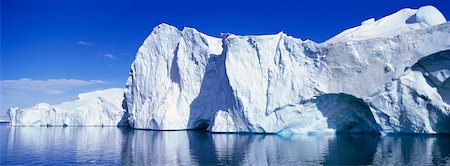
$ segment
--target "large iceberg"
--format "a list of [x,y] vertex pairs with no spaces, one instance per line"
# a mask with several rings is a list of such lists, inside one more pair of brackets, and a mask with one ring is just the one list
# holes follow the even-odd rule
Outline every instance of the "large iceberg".
[[385,133],[450,133],[450,24],[434,6],[425,6],[418,9],[404,9],[378,20],[372,18],[362,22],[360,26],[346,30],[322,43],[294,38],[281,32],[273,35],[243,36],[223,33],[221,38],[210,37],[192,28],[179,29],[167,24],[161,24],[155,27],[139,49],[131,68],[125,89],[113,89],[83,94],[75,101],[52,106],[47,104],[39,104],[34,107],[24,109],[10,108],[11,125],[79,125],[83,126],[96,125],[127,125],[139,129],[169,130],[200,129],[216,132],[243,132],[288,134],[299,133],[368,132]]
[[56,105],[52,105],[45,103],[40,103],[30,108],[25,108],[21,109],[17,108],[10,108],[8,112],[10,116],[10,124],[13,126],[119,126],[126,125],[127,121],[123,119],[125,111],[122,107],[123,95],[124,89],[116,88],[102,90],[86,93],[82,93],[78,95],[78,99],[76,101],[66,102]]
[[[223,34],[221,39],[209,36],[190,28],[185,28],[181,31],[174,27],[166,24],[158,25],[140,47],[135,60],[132,65],[125,92],[125,102],[130,125],[134,128],[164,130],[193,129],[206,129],[213,132],[299,133],[322,132],[382,132],[429,133],[450,132],[449,117],[448,89],[449,63],[441,60],[449,56],[448,51],[440,52],[441,58],[429,60],[430,73],[427,68],[419,69],[420,60],[441,51],[450,49],[450,25],[439,11],[432,6],[425,6],[418,9],[404,9],[377,21],[370,19],[363,22],[361,26],[349,29],[322,43],[297,39],[282,33],[258,36],[241,36],[230,34]],[[438,82],[429,82],[430,78],[436,78]]]

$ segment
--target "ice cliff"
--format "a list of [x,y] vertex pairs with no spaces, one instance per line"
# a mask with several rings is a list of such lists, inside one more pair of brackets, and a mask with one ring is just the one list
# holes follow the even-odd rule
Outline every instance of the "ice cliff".
[[56,105],[50,105],[46,103],[40,103],[30,108],[25,108],[21,109],[17,108],[10,108],[9,113],[11,121],[10,122],[12,126],[118,126],[126,124],[126,120],[122,120],[125,110],[122,108],[123,94],[124,89],[114,88],[110,89],[97,91],[86,93],[82,93],[78,95],[78,99],[76,101],[66,102]]
[[[38,105],[32,108],[19,110],[10,109],[12,124],[69,125],[105,124],[110,125],[129,123],[133,128],[163,130],[203,129],[215,132],[245,132],[290,134],[294,133],[339,132],[424,133],[450,133],[450,59],[450,25],[442,14],[433,6],[425,6],[418,9],[404,9],[378,20],[372,18],[362,22],[360,26],[349,29],[322,43],[294,38],[281,32],[273,35],[249,36],[242,36],[231,34],[223,34],[221,38],[211,37],[191,28],[178,29],[167,24],[161,24],[155,27],[139,49],[130,71],[126,85],[123,106],[127,113],[123,113],[121,98],[113,101],[96,98],[89,99],[90,103],[94,103],[95,108],[84,104],[76,109],[59,106]],[[54,112],[63,107],[60,114]],[[76,110],[85,110],[81,114]],[[88,120],[87,113],[92,119]]]
[[[141,46],[131,67],[130,75],[126,84],[125,99],[131,127],[142,129],[170,130],[187,129],[205,129],[216,132],[299,133],[322,132],[390,132],[423,133],[450,132],[448,96],[449,51],[439,52],[450,49],[450,25],[436,8],[428,5],[417,9],[404,9],[379,20],[369,19],[360,26],[345,31],[323,43],[299,40],[282,33],[273,35],[251,36],[241,36],[230,34],[224,34],[221,39],[208,36],[191,28],[178,29],[165,23],[157,26]],[[440,58],[431,58],[436,52]]]

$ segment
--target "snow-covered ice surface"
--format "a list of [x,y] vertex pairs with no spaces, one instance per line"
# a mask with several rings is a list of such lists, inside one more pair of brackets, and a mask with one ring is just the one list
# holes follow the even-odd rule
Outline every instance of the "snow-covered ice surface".
[[[215,132],[246,132],[291,134],[296,133],[336,132],[433,133],[450,132],[449,118],[448,91],[449,62],[441,60],[449,56],[448,51],[440,53],[440,58],[426,58],[437,52],[450,49],[450,25],[436,8],[428,5],[417,9],[404,9],[376,21],[372,19],[364,21],[362,25],[345,31],[323,43],[297,39],[282,33],[273,35],[251,36],[241,36],[230,34],[224,34],[221,39],[208,36],[190,28],[186,28],[181,31],[170,25],[162,24],[156,27],[140,48],[131,68],[130,75],[126,85],[125,97],[131,126],[135,128],[165,130],[189,129],[200,128]],[[420,59],[428,64],[425,68],[421,67]]]
[[420,29],[424,27],[432,26],[441,24],[447,22],[445,18],[440,11],[433,6],[424,6],[418,9],[414,9],[406,8],[399,11],[390,15],[375,21],[374,17],[362,22],[360,26],[349,29],[342,32],[328,40],[324,43],[331,43],[353,41],[357,41],[370,39],[377,38],[386,38],[393,37],[403,32]]
[[421,25],[430,26],[438,25],[446,22],[446,20],[442,13],[437,9],[433,6],[427,5],[429,6],[426,6],[420,7],[415,15],[416,17],[416,22],[420,23]]
[[25,108],[21,109],[17,108],[9,108],[10,122],[11,126],[118,126],[126,124],[126,120],[122,120],[125,110],[122,108],[123,94],[124,89],[116,88],[112,89],[109,89],[79,94],[77,100],[69,102],[65,102],[57,105],[50,105],[46,103],[40,103],[30,108]]

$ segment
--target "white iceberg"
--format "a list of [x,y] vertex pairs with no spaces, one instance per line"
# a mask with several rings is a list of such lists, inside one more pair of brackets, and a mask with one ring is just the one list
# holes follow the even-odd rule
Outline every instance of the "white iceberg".
[[[409,77],[409,68],[422,58],[437,52],[450,49],[450,26],[435,7],[426,6],[419,9],[405,9],[376,21],[372,19],[364,21],[362,25],[345,31],[325,42],[320,44],[291,37],[283,33],[259,36],[239,36],[231,34],[224,34],[221,39],[208,36],[190,28],[186,28],[181,31],[170,25],[162,24],[156,27],[141,47],[132,66],[125,93],[125,98],[131,126],[135,128],[163,130],[193,129],[200,128],[215,132],[299,133],[322,132],[400,132],[425,133],[448,132],[450,127],[443,125],[442,121],[448,121],[448,110],[441,94],[424,82],[418,82],[416,88],[427,92],[435,106],[439,108],[433,118],[426,119],[415,116],[405,116],[408,120],[418,125],[405,124],[398,115],[400,111],[410,111],[412,115],[432,114],[430,109],[412,99],[407,101],[416,104],[422,110],[406,109],[390,109],[397,107],[405,108],[404,102],[393,103],[385,108],[376,104],[390,101],[381,99],[382,94],[389,93],[379,89],[394,81]],[[384,123],[386,118],[400,120],[397,126]],[[448,77],[440,72],[439,80],[444,83]],[[417,78],[423,72],[416,71]],[[412,96],[415,94],[402,94]],[[396,114],[390,114],[393,110]]]
[[345,31],[322,43],[294,38],[283,33],[257,36],[241,36],[223,33],[222,38],[211,37],[191,28],[181,30],[166,24],[157,25],[139,49],[130,71],[125,90],[117,89],[81,94],[78,100],[57,105],[39,104],[34,107],[24,109],[10,108],[11,125],[76,125],[87,126],[94,125],[113,126],[130,124],[132,128],[162,130],[205,129],[214,132],[243,132],[292,134],[299,133],[368,132],[395,133],[450,133],[450,59],[450,25],[436,8],[427,5],[418,9],[404,9],[378,20],[368,19],[359,26]]
[[82,93],[78,95],[78,100],[70,102],[66,102],[56,105],[50,105],[46,103],[41,103],[34,106],[34,107],[21,109],[17,108],[9,108],[10,122],[11,126],[117,126],[126,125],[126,120],[122,119],[124,115],[125,111],[122,107],[123,95],[124,89],[114,88],[113,89],[101,90],[88,93]]

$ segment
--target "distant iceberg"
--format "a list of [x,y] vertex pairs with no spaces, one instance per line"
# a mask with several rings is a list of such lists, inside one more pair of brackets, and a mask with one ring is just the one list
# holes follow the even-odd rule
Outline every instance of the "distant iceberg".
[[82,93],[78,95],[78,100],[70,102],[66,102],[56,105],[50,105],[46,103],[40,103],[30,108],[18,109],[20,108],[9,108],[9,114],[11,119],[10,123],[14,126],[118,126],[126,124],[126,120],[122,120],[125,110],[122,108],[123,94],[124,89],[115,88],[111,89],[96,91],[88,93]]

